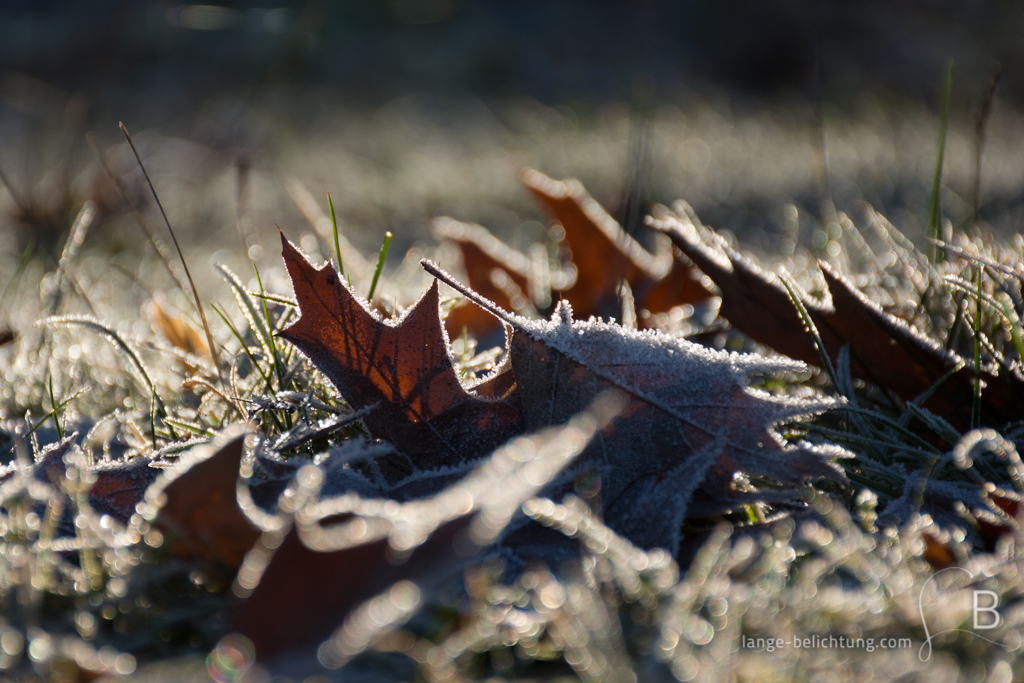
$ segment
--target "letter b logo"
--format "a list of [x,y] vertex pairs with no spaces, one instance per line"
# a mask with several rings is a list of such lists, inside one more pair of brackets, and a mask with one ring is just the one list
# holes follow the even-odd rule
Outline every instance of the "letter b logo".
[[[983,630],[988,629],[993,629],[999,626],[1001,622],[1001,616],[996,609],[998,605],[998,597],[995,592],[988,590],[973,590],[973,625],[975,629]],[[987,612],[993,614],[993,621],[985,623],[979,623],[979,612]],[[991,603],[987,606],[979,606],[979,595],[986,595],[991,599]]]

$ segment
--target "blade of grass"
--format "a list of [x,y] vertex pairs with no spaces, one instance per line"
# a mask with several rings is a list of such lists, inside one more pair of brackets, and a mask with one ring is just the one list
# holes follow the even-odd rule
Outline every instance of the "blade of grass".
[[909,411],[925,424],[936,434],[944,439],[951,446],[955,446],[962,436],[956,429],[940,416],[933,413],[910,402],[907,406]]
[[165,418],[164,423],[175,426],[186,432],[189,432],[200,436],[213,438],[216,434],[213,430],[179,419]]
[[[274,393],[270,377],[264,372],[261,366],[256,360],[245,343],[243,339],[228,317],[215,304],[211,304],[212,308],[221,318],[238,341],[242,350],[244,351],[253,367],[257,370],[264,381],[268,394],[273,395]],[[283,431],[283,427],[276,415],[272,411],[268,411],[279,431]]]
[[16,440],[11,444],[9,453],[13,452],[16,446],[30,438],[45,422],[55,415],[57,411],[61,410],[71,402],[90,390],[91,386],[86,386],[76,392],[71,396],[55,406],[53,411],[47,414],[34,426],[25,434]]
[[273,357],[271,346],[273,344],[272,331],[266,327],[263,317],[259,315],[255,301],[249,295],[239,279],[226,265],[218,263],[215,267],[225,279],[235,296],[236,302],[245,317],[268,359]]
[[[998,299],[986,294],[982,294],[982,300],[989,305],[993,312],[999,319],[1004,329],[1010,338],[1011,344],[1020,358],[1024,359],[1024,340],[1020,320],[1011,302],[1007,303],[1006,299],[1010,298],[1009,293],[1004,289],[1000,293],[1002,298]],[[946,276],[943,281],[950,287],[963,292],[971,298],[977,300],[977,293],[974,288],[974,284],[962,280],[955,276]]]
[[[274,329],[265,298],[261,298],[261,302],[263,311],[266,328],[268,331],[270,347],[274,364],[275,372],[278,378],[280,392],[285,390],[282,367],[277,346],[272,335],[269,331]],[[261,295],[264,293],[261,277],[258,268],[255,263],[253,265],[259,286]]]
[[[949,60],[947,67],[940,125],[939,144],[935,171],[931,193],[929,221],[929,236],[936,240],[944,238],[941,234],[941,213],[940,188],[945,152],[952,83],[952,60]],[[931,256],[931,263],[936,263],[945,257],[944,253],[937,246],[933,245]]]
[[1001,76],[1001,65],[997,64],[982,102],[977,114],[975,134],[975,168],[972,198],[972,210],[970,224],[976,223],[979,205],[982,154],[984,146],[987,123],[995,102],[996,93]]
[[59,408],[58,408],[53,387],[53,378],[51,373],[48,379],[48,388],[52,409],[51,413],[53,416],[59,440],[64,440],[64,434],[62,426],[60,422]]
[[48,315],[55,315],[62,302],[66,284],[70,284],[74,292],[79,294],[95,315],[95,310],[84,293],[78,285],[71,271],[71,263],[83,244],[96,213],[96,208],[92,200],[87,200],[78,213],[72,225],[67,238],[56,270],[53,275],[56,282],[49,307]]
[[82,316],[56,316],[46,318],[37,322],[36,326],[81,326],[94,331],[103,336],[116,347],[125,352],[142,377],[149,391],[151,407],[151,434],[153,438],[153,446],[156,450],[155,433],[155,423],[158,416],[162,418],[166,416],[166,412],[156,390],[155,384],[140,358],[136,353],[118,333],[95,319]]
[[333,231],[334,242],[337,256],[337,265],[340,277],[345,277],[342,259],[336,215],[331,195],[328,192],[329,213]]
[[855,413],[863,416],[869,420],[877,423],[881,426],[917,445],[920,448],[933,453],[938,452],[938,449],[933,445],[929,443],[921,437],[902,426],[896,421],[876,411],[860,408],[850,405],[842,405],[834,407],[836,411]]
[[[1021,321],[1014,308],[1011,302],[999,299],[1001,318],[1004,322],[1004,326],[1010,336],[1012,346],[1016,351],[1020,360],[1024,363],[1024,339]],[[1003,291],[1003,297],[1008,300],[1010,295]]]
[[103,151],[101,150],[95,137],[92,133],[87,133],[86,139],[93,153],[104,169],[107,175],[117,188],[121,196],[135,217],[138,225],[154,248],[158,256],[171,277],[183,291],[187,291],[187,284],[173,268],[171,260],[171,255],[164,242],[157,237],[147,223],[140,209],[131,198],[126,187],[110,166]]
[[975,380],[974,385],[974,394],[972,404],[971,424],[973,429],[978,429],[980,425],[981,399],[981,375],[980,342],[982,307],[982,266],[976,266],[976,284],[977,290],[976,307],[976,314],[974,322],[973,356]]
[[267,390],[270,394],[274,393],[270,377],[265,373],[260,365],[250,351],[240,334],[230,321],[226,314],[219,309],[216,304],[211,304],[212,309],[216,312],[238,341],[242,350],[246,354],[254,368],[259,372],[264,381]]
[[246,294],[251,297],[259,298],[285,306],[294,308],[298,306],[297,301],[280,295],[257,292],[246,290]]
[[199,295],[175,234],[153,184],[135,147],[132,139],[124,124],[119,122],[119,126],[130,146],[164,220],[184,269],[194,301],[197,310],[200,316],[207,339],[211,357],[222,385],[226,385],[221,366],[216,350],[216,345]]
[[909,420],[915,413],[910,410],[911,406],[917,408],[923,405],[941,386],[946,381],[964,367],[965,363],[961,361],[956,364],[926,390],[912,401],[906,404],[908,409],[900,418],[898,423],[901,427],[905,427]]
[[368,301],[372,303],[373,298],[389,247],[392,236],[390,231],[386,232],[384,242],[381,249],[378,261],[367,299]]
[[150,393],[155,393],[155,385],[149,373],[139,357],[124,338],[115,331],[97,320],[88,317],[68,315],[45,318],[35,324],[39,326],[59,326],[63,327],[80,326],[98,333],[124,352],[138,371]]
[[823,368],[827,373],[833,386],[837,392],[841,391],[841,385],[831,361],[828,356],[826,349],[814,323],[811,319],[801,300],[797,296],[787,276],[780,276],[780,280],[786,290],[804,325],[806,331],[811,335],[822,362]]

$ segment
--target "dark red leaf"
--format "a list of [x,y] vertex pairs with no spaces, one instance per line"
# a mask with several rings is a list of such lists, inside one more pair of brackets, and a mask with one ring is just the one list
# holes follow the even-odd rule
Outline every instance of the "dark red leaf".
[[452,365],[447,337],[440,321],[437,282],[396,322],[382,320],[374,314],[341,282],[330,263],[315,269],[282,234],[283,253],[302,316],[281,334],[300,349],[328,378],[352,407],[358,410],[378,402],[379,406],[362,419],[373,437],[388,440],[410,459],[410,466],[395,465],[394,477],[410,473],[413,466],[421,469],[467,461],[486,454],[522,429],[522,417],[515,392],[507,392],[500,398],[486,398],[463,386]]
[[441,526],[404,561],[398,562],[389,551],[387,538],[370,543],[330,552],[319,552],[308,547],[295,526],[288,532],[253,592],[240,606],[234,618],[233,630],[247,636],[254,643],[258,657],[265,659],[284,651],[314,647],[327,637],[353,608],[400,580],[412,580],[422,588],[437,585],[452,575],[468,558],[455,552],[453,544],[458,533],[467,527],[474,515],[464,515]]
[[520,176],[522,182],[549,214],[561,224],[565,232],[565,242],[572,252],[572,262],[576,269],[575,283],[561,291],[562,298],[570,302],[577,317],[584,320],[592,316],[618,317],[622,314],[617,291],[624,280],[642,290],[661,277],[656,267],[653,256],[623,230],[619,224],[590,196],[577,180],[556,181],[535,170],[527,169]]
[[160,508],[154,524],[165,535],[165,542],[175,554],[195,559],[210,569],[232,576],[260,534],[260,530],[247,518],[238,503],[236,492],[246,431],[242,424],[226,428],[211,444],[194,448],[182,457],[178,464],[164,472],[146,493],[146,500]]
[[[834,465],[814,450],[789,447],[773,429],[779,423],[823,411],[832,405],[831,401],[786,400],[747,390],[747,374],[784,369],[789,362],[710,351],[679,338],[652,332],[641,333],[599,321],[573,322],[571,308],[563,302],[549,321],[533,321],[508,314],[459,283],[428,261],[424,263],[428,271],[504,320],[513,330],[509,353],[528,432],[567,421],[602,392],[614,387],[626,391],[624,410],[580,458],[579,467],[590,467],[602,477],[601,493],[608,525],[640,546],[678,548],[681,525],[687,514],[719,513],[755,500],[771,500],[775,492],[760,491],[749,495],[733,488],[735,472],[743,472],[792,486],[807,477],[843,477]],[[783,498],[793,498],[793,488],[780,493]]]
[[[826,300],[813,299],[805,295],[802,299],[834,363],[843,344],[849,344],[852,375],[892,391],[903,400],[914,400],[963,361],[903,321],[887,313],[857,290],[855,286],[825,262],[819,262],[829,292]],[[684,212],[680,215],[669,213],[651,223],[654,227],[667,233],[688,258],[716,284],[722,299],[721,315],[749,337],[785,355],[816,365],[821,365],[821,359],[810,335],[806,330],[785,288],[777,277],[729,248],[721,238],[702,226]],[[974,371],[964,367],[952,375],[924,405],[956,425],[965,426],[969,420]],[[995,413],[1002,413],[1002,407],[990,400],[986,406]]]
[[[497,270],[504,274],[520,291],[524,297],[530,297],[530,273],[528,260],[524,255],[502,243],[481,226],[461,222],[448,218],[442,218],[435,221],[433,227],[436,235],[452,241],[461,251],[464,269],[470,286],[484,296],[509,310],[513,309],[512,301],[506,289],[495,285],[492,273]],[[451,311],[444,322],[450,335],[457,338],[466,327],[479,339],[484,339],[501,330],[502,326],[500,321],[468,301],[463,301]]]

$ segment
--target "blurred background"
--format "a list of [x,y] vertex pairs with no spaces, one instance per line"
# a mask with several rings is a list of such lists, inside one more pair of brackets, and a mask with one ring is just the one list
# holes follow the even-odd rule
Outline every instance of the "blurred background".
[[[154,225],[162,227],[117,125],[122,120],[133,135],[186,251],[203,264],[197,275],[205,277],[209,260],[276,263],[276,224],[294,239],[312,230],[294,198],[311,195],[323,211],[330,191],[346,236],[366,255],[376,251],[386,230],[394,231],[397,255],[429,237],[429,219],[442,214],[480,223],[518,247],[536,239],[546,219],[515,180],[518,169],[529,165],[555,177],[578,177],[612,214],[626,219],[630,196],[635,207],[686,198],[708,225],[729,230],[754,248],[769,250],[783,231],[807,241],[830,198],[841,211],[866,200],[912,237],[922,235],[936,161],[946,69],[952,59],[952,98],[942,200],[946,216],[958,227],[979,219],[1005,234],[1021,230],[1024,122],[1019,114],[1024,95],[1024,6],[1010,1],[881,0],[856,3],[790,0],[683,3],[666,0],[407,0],[327,2],[238,2],[216,5],[186,5],[148,0],[8,0],[0,5],[0,275],[11,272],[30,245],[57,252],[84,201],[94,200],[102,218],[88,238],[95,248],[129,254],[144,240],[87,138],[87,133]],[[978,167],[979,115],[997,73],[999,78]]]

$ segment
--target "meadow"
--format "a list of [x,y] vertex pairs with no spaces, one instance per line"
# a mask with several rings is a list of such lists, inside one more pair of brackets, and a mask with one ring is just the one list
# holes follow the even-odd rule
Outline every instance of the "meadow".
[[[247,109],[243,144],[216,135],[235,126],[235,108],[210,106],[187,137],[150,130],[73,132],[74,102],[29,82],[49,112],[6,146],[0,197],[0,347],[3,471],[0,486],[0,671],[15,680],[546,680],[921,680],[1010,681],[1021,677],[1019,503],[1024,474],[1017,451],[1024,344],[1019,193],[1024,164],[1015,150],[1024,122],[1011,107],[950,110],[948,129],[938,106],[867,100],[854,110],[816,112],[797,102],[754,104],[715,94],[691,95],[638,112],[622,105],[545,106],[534,101],[408,97],[368,110],[333,101]],[[510,312],[508,342],[478,318],[441,336],[442,319],[473,309],[472,294],[445,285],[421,326],[445,345],[426,368],[410,333],[397,333],[393,354],[350,362],[327,331],[335,324],[363,350],[400,327],[434,280],[420,260],[433,262]],[[685,447],[639,471],[647,489],[631,488],[624,473],[645,450],[614,440],[650,409],[654,444],[668,419],[703,424],[717,395],[736,397],[714,447],[683,428]],[[579,393],[555,392],[549,417],[533,417],[542,392],[523,368],[527,338],[578,369]],[[493,406],[469,429],[442,423],[445,410],[489,397],[526,406],[492,435],[479,427]],[[654,348],[679,354],[664,376],[703,377],[698,398],[664,398],[642,366]],[[414,396],[397,384],[449,372],[459,386]],[[656,305],[652,292],[675,275],[703,286]],[[434,424],[448,452],[432,446],[424,405],[444,394]],[[483,225],[492,235],[462,238],[433,220]],[[571,287],[620,267],[610,289]],[[594,342],[610,360],[563,339],[564,328]],[[356,314],[313,310],[313,294]],[[608,242],[612,257],[594,261],[586,246]],[[597,458],[596,442],[624,457]],[[348,328],[360,309],[374,322]],[[586,327],[591,312],[612,321]]]

